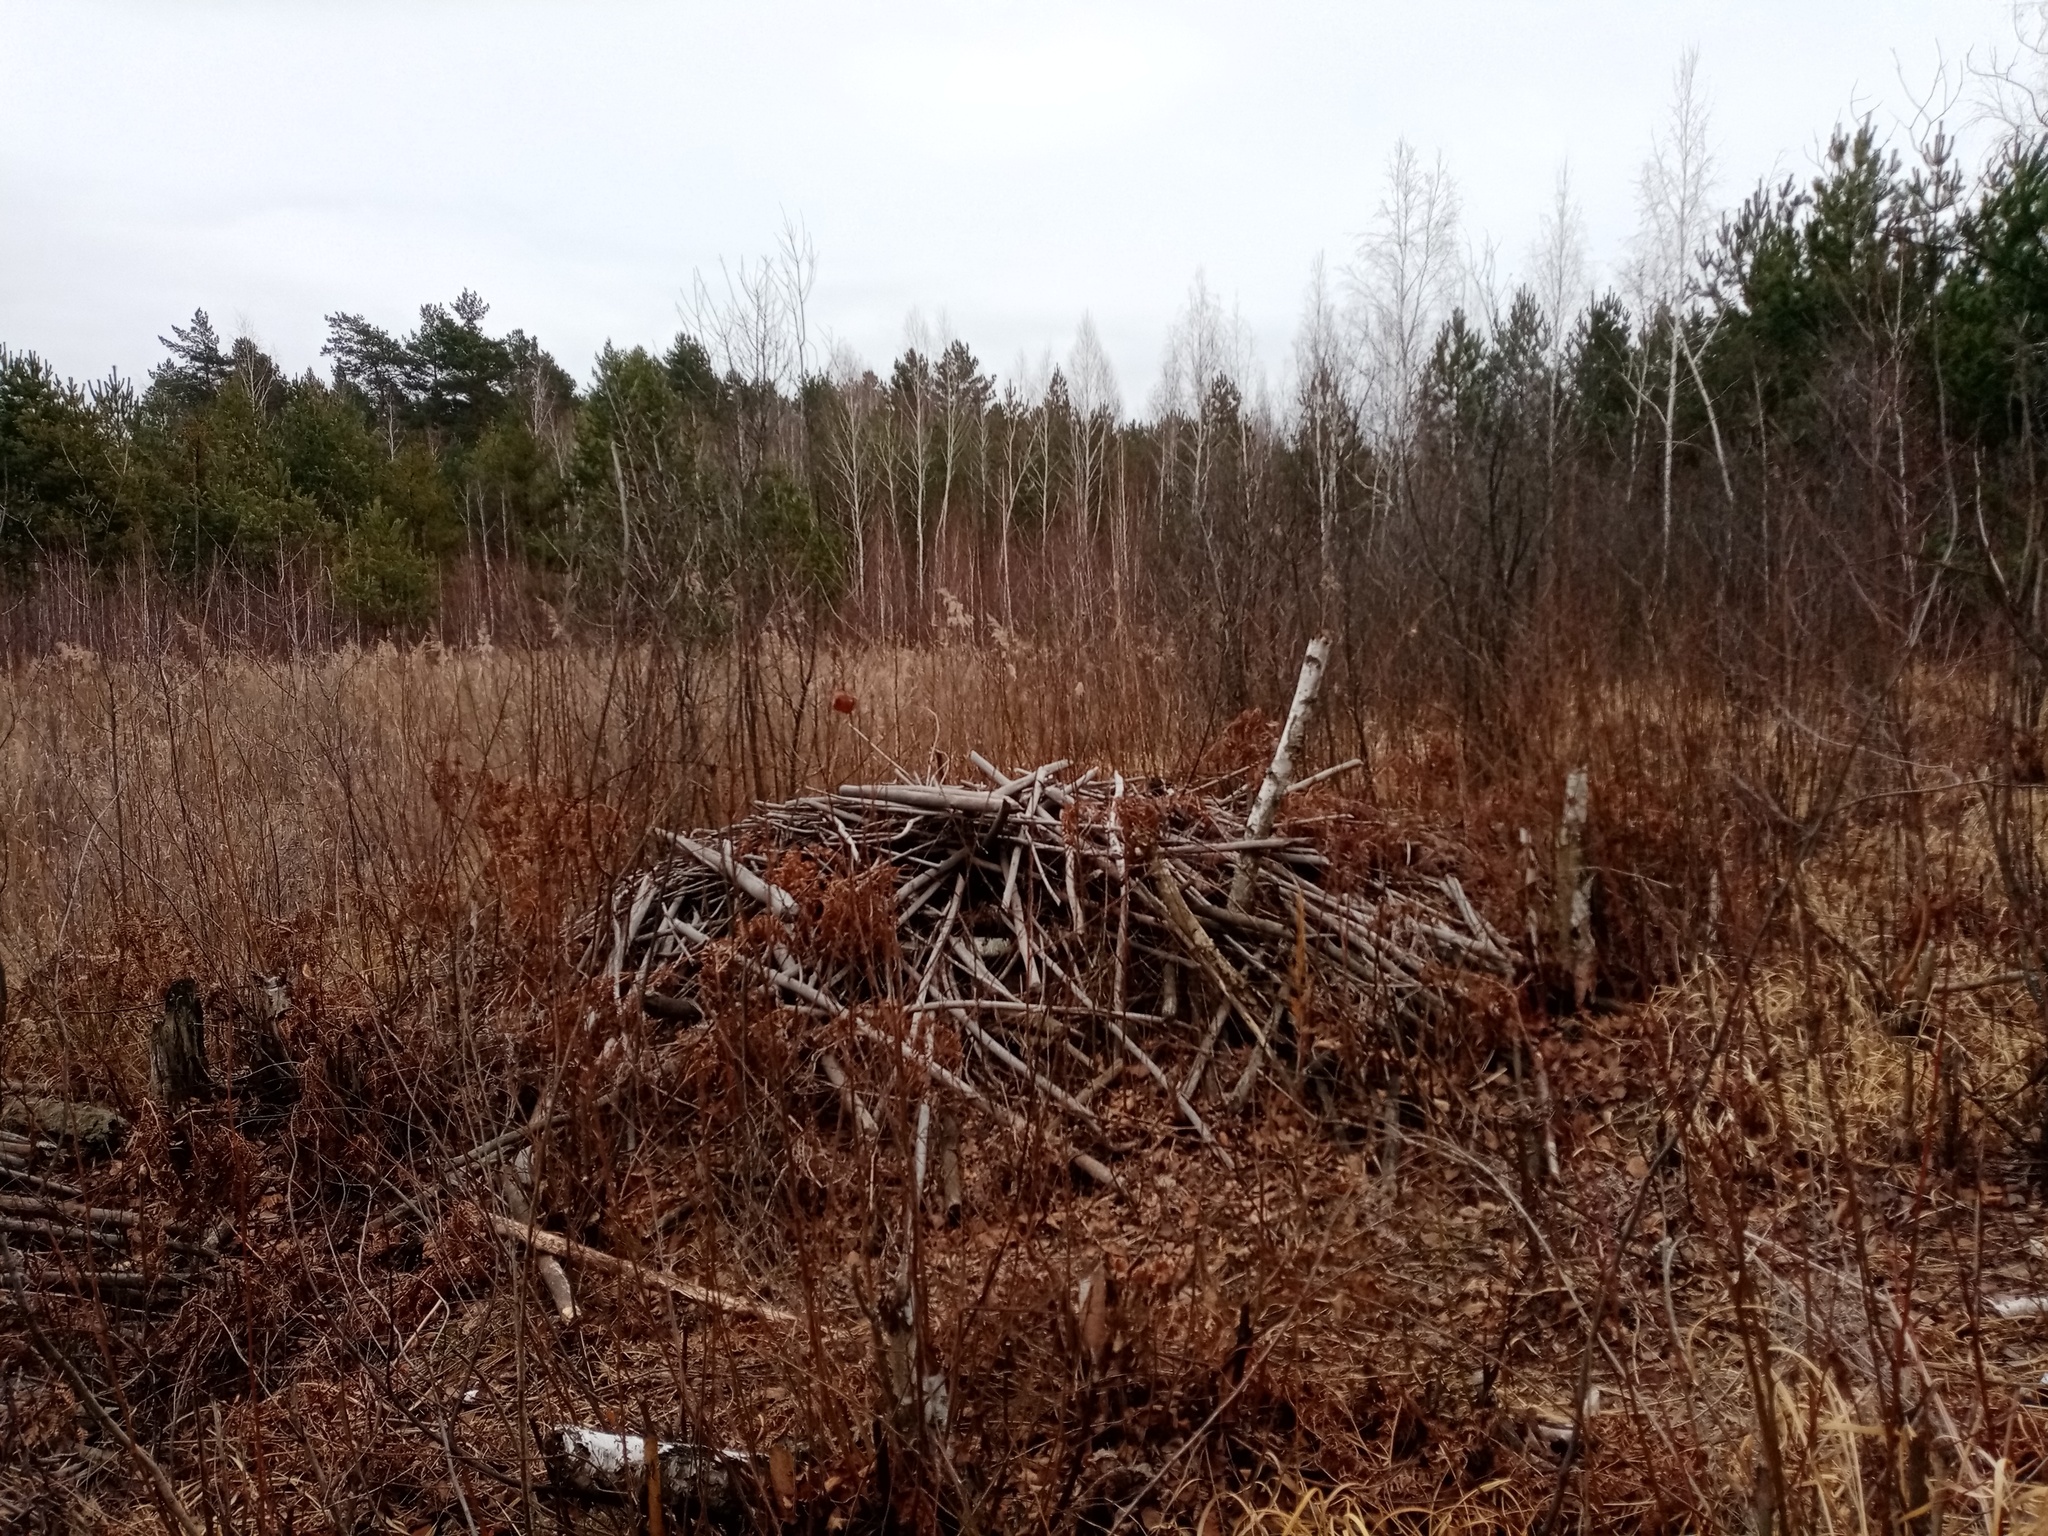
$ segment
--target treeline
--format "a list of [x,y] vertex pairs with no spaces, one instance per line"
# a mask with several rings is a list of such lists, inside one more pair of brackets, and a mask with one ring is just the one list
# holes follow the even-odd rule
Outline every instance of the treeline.
[[328,316],[329,377],[289,375],[248,338],[224,343],[203,312],[171,331],[147,385],[70,383],[29,353],[0,353],[0,558],[17,588],[58,563],[162,572],[174,580],[317,569],[339,611],[370,628],[433,624],[447,572],[460,567],[570,623],[651,626],[698,639],[795,627],[919,639],[949,631],[1020,645],[1054,624],[1089,641],[1177,645],[1225,705],[1242,698],[1313,625],[1336,630],[1352,672],[1502,718],[1522,682],[1591,655],[1855,668],[1870,639],[1962,634],[1996,610],[2040,635],[2045,346],[2048,342],[2048,140],[2016,134],[1980,174],[1966,177],[1940,142],[1906,160],[1866,130],[1840,134],[1813,179],[1761,187],[1728,216],[1707,221],[1695,122],[1682,101],[1657,178],[1645,180],[1645,237],[1611,291],[1589,295],[1571,207],[1562,196],[1526,284],[1497,292],[1461,258],[1448,179],[1397,153],[1375,231],[1339,277],[1315,276],[1286,382],[1269,386],[1223,306],[1198,282],[1146,410],[1131,413],[1087,324],[1062,367],[995,378],[962,340],[918,336],[884,373],[812,348],[806,313],[812,258],[799,241],[696,302],[691,329],[660,348],[606,346],[582,386],[531,336],[493,331],[476,294],[427,307],[404,335],[348,313]]

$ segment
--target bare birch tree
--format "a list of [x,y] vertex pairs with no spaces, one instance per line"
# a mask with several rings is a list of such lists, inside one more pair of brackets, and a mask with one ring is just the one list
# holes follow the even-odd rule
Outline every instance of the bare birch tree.
[[997,520],[998,549],[997,555],[1004,630],[1013,633],[1016,624],[1012,572],[1012,548],[1016,517],[1029,476],[1029,466],[1038,431],[1036,417],[1042,413],[1043,388],[1033,383],[1030,372],[1021,357],[1014,376],[1005,380],[993,414],[994,429],[988,451],[992,501]]
[[[1099,338],[1091,316],[1084,314],[1068,357],[1066,373],[1074,416],[1071,464],[1077,558],[1082,558],[1099,533],[1101,506],[1110,499],[1106,494],[1108,465],[1121,413],[1121,399],[1113,368]],[[1110,565],[1113,611],[1119,629],[1123,622],[1128,538],[1121,503],[1117,502],[1111,536]]]
[[1199,270],[1183,311],[1169,333],[1161,378],[1155,397],[1155,411],[1166,423],[1166,453],[1169,458],[1180,456],[1188,501],[1186,513],[1212,549],[1213,510],[1209,498],[1210,472],[1215,455],[1214,418],[1206,408],[1207,398],[1220,382],[1243,396],[1252,365],[1249,337],[1239,317],[1227,314]]
[[896,364],[891,382],[903,428],[901,459],[907,482],[915,544],[915,601],[921,616],[929,611],[928,559],[930,551],[929,465],[936,433],[935,384],[931,366],[932,332],[920,311],[913,309],[905,322],[906,351]]
[[1404,139],[1397,142],[1388,166],[1386,190],[1370,230],[1360,243],[1350,274],[1365,379],[1368,422],[1385,444],[1405,441],[1412,428],[1416,389],[1437,331],[1456,300],[1464,276],[1458,245],[1459,203],[1455,186],[1441,158],[1426,168],[1414,147]]
[[826,370],[832,388],[827,392],[826,437],[823,456],[828,475],[843,496],[845,521],[852,542],[854,587],[865,600],[869,579],[868,531],[883,449],[877,422],[884,408],[879,383],[849,348],[842,344],[833,348]]
[[1564,369],[1573,319],[1590,296],[1591,274],[1583,212],[1572,191],[1569,168],[1561,165],[1556,177],[1551,208],[1543,215],[1531,254],[1529,287],[1540,309],[1546,336],[1544,363],[1549,378],[1546,418],[1546,467],[1553,476],[1557,462],[1559,417],[1564,395]]
[[956,481],[962,477],[963,460],[978,449],[991,387],[966,343],[950,336],[950,328],[941,314],[940,332],[946,339],[932,372],[937,414],[937,444],[940,476],[939,501],[933,537],[935,550],[942,551],[950,517]]
[[1675,71],[1668,119],[1639,175],[1641,222],[1635,242],[1633,279],[1646,336],[1660,323],[1668,330],[1660,417],[1663,435],[1660,495],[1659,582],[1668,580],[1673,517],[1672,496],[1678,392],[1686,322],[1699,291],[1696,256],[1708,232],[1712,211],[1708,199],[1715,169],[1709,145],[1709,111],[1697,77],[1697,49],[1687,49]]
[[1356,442],[1353,370],[1345,349],[1341,317],[1329,289],[1323,257],[1318,256],[1312,266],[1309,290],[1294,351],[1296,425],[1306,461],[1317,522],[1319,595],[1324,631],[1334,629],[1342,598],[1338,556],[1339,523],[1347,479],[1354,471],[1352,447]]
[[691,291],[679,308],[688,329],[706,343],[723,375],[739,384],[738,467],[742,484],[751,484],[769,458],[785,392],[793,392],[809,371],[808,302],[816,278],[817,258],[809,237],[799,225],[786,223],[775,253],[720,264],[720,282],[715,286],[700,269],[693,276]]

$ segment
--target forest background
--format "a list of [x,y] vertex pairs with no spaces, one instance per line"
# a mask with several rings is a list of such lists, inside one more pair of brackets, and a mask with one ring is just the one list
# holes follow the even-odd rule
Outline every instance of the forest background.
[[[1900,147],[1866,124],[1837,131],[1816,176],[1760,186],[1728,213],[1715,211],[1707,111],[1688,60],[1641,180],[1642,228],[1627,266],[1596,292],[1567,184],[1514,282],[1465,240],[1450,173],[1404,145],[1393,154],[1376,220],[1347,264],[1314,274],[1286,378],[1269,384],[1231,313],[1198,277],[1143,410],[1131,410],[1087,321],[1062,364],[995,379],[965,342],[913,320],[905,351],[882,371],[821,343],[808,303],[818,257],[794,225],[771,256],[697,283],[675,338],[603,350],[580,385],[534,336],[492,329],[486,302],[467,291],[401,332],[352,313],[328,316],[329,374],[288,375],[249,337],[226,341],[203,312],[171,330],[149,379],[75,383],[26,352],[0,354],[0,556],[13,597],[0,628],[14,653],[144,639],[88,617],[120,582],[148,572],[172,608],[237,641],[286,649],[431,632],[450,645],[604,629],[702,644],[819,634],[1167,646],[1226,717],[1245,705],[1312,628],[1338,638],[1338,693],[1355,708],[1440,709],[1487,732],[1512,729],[1517,689],[1590,664],[1617,676],[1707,668],[1728,684],[1761,671],[1835,672],[1878,654],[1864,636],[1987,638],[2033,622],[2039,555],[2040,345],[2048,297],[2048,148],[2022,112],[1982,165],[1964,167],[1938,130]],[[22,596],[54,582],[71,596],[53,607]]]

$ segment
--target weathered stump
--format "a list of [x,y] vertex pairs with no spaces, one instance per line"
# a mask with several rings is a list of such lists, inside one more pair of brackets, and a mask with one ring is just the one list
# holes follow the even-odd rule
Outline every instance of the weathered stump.
[[192,1101],[211,1101],[220,1092],[208,1066],[205,1045],[204,1013],[195,982],[190,977],[174,981],[164,994],[164,1009],[150,1040],[155,1093],[166,1108],[175,1110]]

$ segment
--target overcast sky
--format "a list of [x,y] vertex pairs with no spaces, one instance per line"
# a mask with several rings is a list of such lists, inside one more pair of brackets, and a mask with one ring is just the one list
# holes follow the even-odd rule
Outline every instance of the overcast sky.
[[293,369],[317,364],[325,311],[352,310],[404,329],[422,303],[474,286],[493,304],[490,326],[533,331],[579,379],[603,341],[665,343],[694,270],[768,249],[785,218],[802,219],[821,258],[812,322],[880,366],[900,348],[913,305],[1007,373],[1022,353],[1064,356],[1083,311],[1092,311],[1133,407],[1152,389],[1165,332],[1198,270],[1248,325],[1266,369],[1282,369],[1315,256],[1340,269],[1371,220],[1396,138],[1444,156],[1461,190],[1468,237],[1494,241],[1504,270],[1522,264],[1561,165],[1569,163],[1599,262],[1618,262],[1636,220],[1635,183],[1683,49],[1697,45],[1725,203],[1768,174],[1810,171],[1832,123],[1866,111],[1895,126],[1938,68],[2012,41],[2011,0],[1579,0],[1351,0],[1325,4],[669,3],[22,3],[0,0],[0,344],[40,352],[69,374],[142,373],[160,356],[155,337],[202,305],[225,333],[248,331]]

